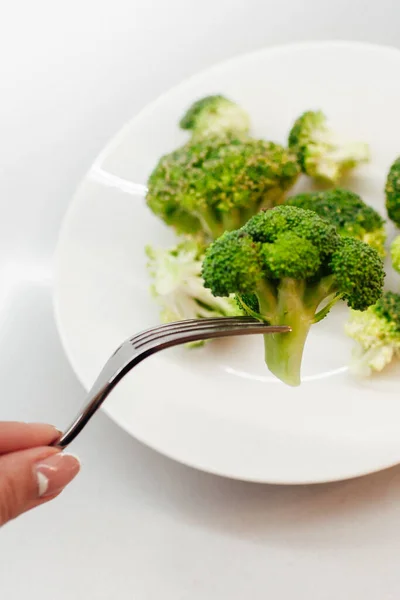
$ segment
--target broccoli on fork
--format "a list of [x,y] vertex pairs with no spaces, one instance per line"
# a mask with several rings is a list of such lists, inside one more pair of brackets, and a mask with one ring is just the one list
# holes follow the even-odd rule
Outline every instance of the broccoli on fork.
[[381,257],[385,256],[386,231],[384,226],[385,222],[378,212],[364,202],[359,195],[351,191],[339,188],[319,192],[313,192],[301,194],[288,198],[285,204],[314,211],[322,218],[334,226],[339,234],[343,236],[353,237],[365,242],[377,250]]
[[299,174],[299,169],[295,156],[277,144],[254,139],[227,136],[208,138],[190,142],[172,153],[162,157],[148,180],[147,203],[151,210],[179,233],[194,235],[210,240],[218,238],[224,231],[238,228],[262,208],[270,208],[283,201],[284,194],[295,182]]
[[369,149],[367,144],[359,142],[353,142],[344,144],[337,141],[328,125],[326,116],[320,111],[307,111],[297,119],[289,134],[289,148],[296,152],[302,171],[312,177],[336,184],[345,173],[360,164],[369,161]]
[[265,336],[265,360],[270,370],[282,381],[293,386],[300,385],[300,373],[303,350],[311,325],[323,319],[332,307],[341,297],[352,308],[363,311],[376,302],[382,293],[384,275],[382,262],[376,250],[356,239],[341,237],[334,228],[322,219],[314,212],[290,206],[280,206],[253,216],[246,225],[237,231],[227,232],[217,240],[207,249],[203,266],[203,277],[206,285],[215,296],[228,296],[234,293],[246,312],[273,325],[289,325],[293,329],[291,334]]
[[210,137],[222,135],[227,133],[238,134],[247,134],[250,127],[250,120],[248,115],[240,106],[221,95],[214,95],[205,97],[193,103],[181,119],[180,126],[182,129],[191,131],[193,137]]

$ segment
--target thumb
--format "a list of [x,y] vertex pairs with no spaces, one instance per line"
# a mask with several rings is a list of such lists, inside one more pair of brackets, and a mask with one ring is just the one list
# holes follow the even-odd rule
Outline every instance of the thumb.
[[73,455],[61,452],[55,448],[43,447],[7,454],[0,457],[0,526],[24,512],[53,498],[61,492],[80,470],[79,460]]

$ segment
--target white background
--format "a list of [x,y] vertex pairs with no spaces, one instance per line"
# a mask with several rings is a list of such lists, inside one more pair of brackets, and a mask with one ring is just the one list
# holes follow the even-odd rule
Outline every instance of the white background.
[[[227,57],[272,44],[307,39],[352,39],[399,45],[400,6],[393,0],[370,2],[363,0],[201,0],[35,0],[10,0],[1,4],[0,44],[0,418],[54,422],[61,427],[69,422],[85,396],[65,359],[54,325],[51,302],[51,261],[61,221],[75,187],[107,140],[150,100],[185,77]],[[117,599],[152,600],[263,600],[267,598],[303,600],[397,600],[400,596],[400,467],[355,481],[311,487],[285,488],[244,484],[215,478],[178,465],[139,445],[100,413],[71,448],[83,458],[83,473],[58,500],[17,520],[0,531],[0,597],[9,600],[92,600]]]

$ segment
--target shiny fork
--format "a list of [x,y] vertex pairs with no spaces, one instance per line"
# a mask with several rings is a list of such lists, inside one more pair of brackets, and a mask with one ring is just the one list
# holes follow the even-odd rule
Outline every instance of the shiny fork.
[[86,404],[69,427],[53,445],[62,448],[68,446],[82,430],[120,380],[134,367],[149,356],[164,349],[191,342],[224,337],[258,334],[286,333],[291,331],[290,327],[284,326],[269,326],[250,317],[233,317],[229,318],[196,319],[181,321],[158,326],[146,330],[125,341],[112,355],[103,368],[88,394]]

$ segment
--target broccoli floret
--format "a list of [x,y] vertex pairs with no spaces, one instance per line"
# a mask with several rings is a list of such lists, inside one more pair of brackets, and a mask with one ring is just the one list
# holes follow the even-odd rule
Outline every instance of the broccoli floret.
[[350,367],[352,372],[366,377],[375,371],[381,371],[396,357],[400,357],[400,295],[389,291],[384,293],[378,301],[364,312],[352,311],[345,329],[347,334],[358,343],[353,352],[353,359]]
[[386,207],[389,218],[400,228],[400,157],[398,157],[392,165],[389,171],[385,187],[386,203]]
[[185,130],[191,130],[193,136],[198,138],[202,137],[219,136],[228,133],[240,135],[248,133],[250,126],[250,120],[248,114],[240,106],[221,95],[213,95],[201,99],[195,102],[187,111],[180,121],[180,127]]
[[309,210],[313,210],[322,218],[334,226],[339,234],[343,236],[353,237],[365,242],[376,249],[381,257],[385,257],[385,243],[386,239],[385,222],[378,212],[364,202],[359,195],[351,191],[339,188],[319,192],[304,193],[287,199],[286,204]]
[[[212,295],[210,291],[204,287],[204,283],[201,275],[202,261],[204,253],[204,247],[193,241],[186,240],[175,247],[166,249],[155,248],[148,246],[146,252],[149,259],[148,269],[152,278],[151,291],[161,309],[161,322],[166,323],[188,319],[234,316],[244,313],[239,308],[234,298],[218,298]],[[204,342],[196,342],[195,345],[200,345]]]
[[180,233],[203,235],[211,240],[220,236],[224,231],[238,228],[262,208],[270,208],[283,201],[283,195],[295,182],[299,174],[299,170],[295,157],[282,147],[271,142],[252,139],[245,140],[234,137],[209,138],[187,144],[162,158],[149,178],[148,185],[147,202],[152,211]]
[[345,173],[362,163],[368,162],[370,157],[368,144],[358,142],[348,143],[341,143],[337,141],[328,125],[326,116],[320,111],[309,111],[302,114],[296,121],[289,134],[289,148],[296,152],[302,171],[311,177],[331,183],[336,184]]
[[249,314],[274,325],[290,325],[293,333],[265,336],[265,359],[269,368],[279,379],[292,386],[300,385],[300,370],[304,346],[311,325],[325,317],[332,306],[341,298],[351,307],[357,310],[364,310],[377,301],[382,292],[384,274],[382,261],[375,249],[356,239],[340,236],[332,226],[318,216],[315,212],[284,205],[255,215],[239,230],[225,233],[207,249],[203,265],[203,277],[206,285],[214,295],[224,297],[234,293],[245,311]]
[[390,252],[392,265],[395,270],[400,273],[400,236],[397,236],[393,241],[391,244],[390,248]]

